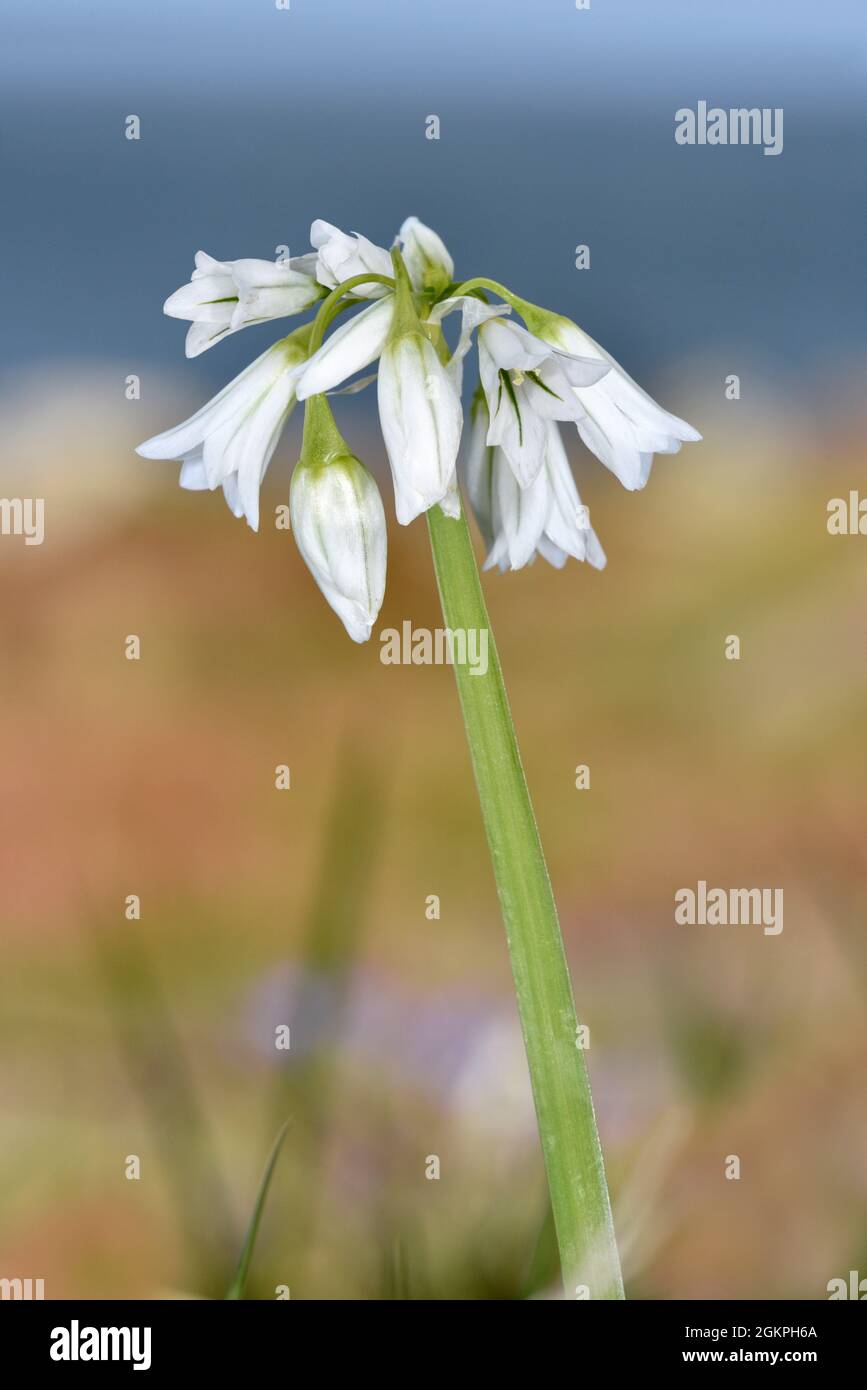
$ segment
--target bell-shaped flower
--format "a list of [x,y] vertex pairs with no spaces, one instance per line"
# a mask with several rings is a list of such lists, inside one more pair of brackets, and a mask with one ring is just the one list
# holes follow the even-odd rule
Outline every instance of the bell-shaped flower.
[[[318,253],[316,275],[319,282],[330,290],[346,280],[368,271],[391,277],[392,266],[389,252],[356,233],[348,234],[322,219],[316,219],[311,225],[310,242]],[[362,298],[380,298],[391,292],[389,287],[374,281],[368,285],[360,284],[351,293]]]
[[412,299],[411,287],[401,257],[395,252],[396,291],[394,316],[389,336],[381,356],[378,377],[378,399],[380,423],[392,472],[398,521],[404,525],[449,495],[454,498],[454,476],[463,420],[460,398],[452,377],[419,320]]
[[546,426],[552,420],[578,420],[585,412],[573,389],[575,384],[592,385],[609,369],[609,365],[594,358],[552,351],[551,346],[518,325],[492,317],[479,325],[478,334],[480,376],[490,417],[487,443],[501,448],[521,487],[528,487],[542,471],[548,434]]
[[235,516],[245,516],[252,529],[258,530],[260,486],[285,423],[295,403],[297,379],[305,364],[309,327],[305,327],[270,347],[200,410],[183,423],[139,445],[137,452],[145,458],[181,460],[180,485],[191,490],[215,489],[220,485]]
[[324,396],[315,396],[307,404],[301,457],[291,479],[290,516],[296,543],[319,588],[354,642],[367,641],[381,606],[385,590],[387,541],[385,513],[377,484],[370,473],[350,451],[338,430]]
[[582,415],[576,423],[583,442],[629,491],[643,488],[647,482],[655,453],[677,453],[685,442],[697,442],[702,437],[691,425],[660,407],[601,346],[569,319],[532,306],[520,309],[532,331],[559,351],[594,359],[611,369],[597,382],[588,384],[572,381],[574,394],[582,408]]
[[186,357],[195,357],[229,334],[249,325],[303,312],[326,293],[316,279],[316,255],[310,254],[276,262],[254,259],[220,262],[200,250],[195,257],[195,268],[190,281],[165,300],[164,311],[169,316],[192,321],[186,340]]
[[412,285],[417,292],[434,298],[442,294],[454,280],[454,264],[452,258],[439,235],[414,216],[406,219],[402,225],[399,234],[401,250]]
[[570,555],[601,570],[607,559],[589,521],[588,509],[581,502],[556,421],[544,420],[544,464],[534,480],[522,489],[502,448],[487,444],[488,414],[484,400],[474,403],[472,427],[466,452],[465,473],[470,500],[488,550],[485,568],[518,569],[533,561],[537,553],[560,569]]

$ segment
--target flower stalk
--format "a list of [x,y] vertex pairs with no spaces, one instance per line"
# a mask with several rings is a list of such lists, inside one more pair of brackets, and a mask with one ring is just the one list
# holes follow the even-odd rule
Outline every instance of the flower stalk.
[[584,1054],[580,1045],[571,985],[552,889],[521,759],[493,634],[490,625],[465,515],[450,519],[437,505],[426,513],[443,615],[448,629],[488,630],[489,663],[486,675],[471,674],[469,666],[454,665],[461,707],[505,926],[567,1297],[615,1300],[625,1297],[604,1169]]
[[313,323],[310,343],[308,351],[311,358],[321,344],[328,327],[342,307],[339,302],[343,296],[351,293],[353,289],[373,282],[384,285],[390,289],[394,288],[394,281],[389,277],[374,273],[364,273],[353,276],[339,284],[326,295],[319,307]]

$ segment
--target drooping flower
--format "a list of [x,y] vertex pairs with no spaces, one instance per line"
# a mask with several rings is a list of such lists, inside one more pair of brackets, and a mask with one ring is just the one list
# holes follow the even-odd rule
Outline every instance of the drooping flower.
[[[392,263],[389,251],[357,233],[347,233],[323,219],[316,219],[311,226],[310,240],[317,253],[316,274],[321,284],[329,289],[366,271],[387,276],[392,275]],[[413,289],[417,292],[435,298],[444,292],[452,280],[454,269],[452,258],[439,235],[413,215],[405,220],[396,239],[401,249]],[[361,298],[381,298],[392,292],[389,288],[377,282],[356,286],[352,293]]]
[[[317,253],[316,276],[320,283],[330,289],[349,279],[368,271],[389,277],[392,273],[391,259],[388,251],[356,233],[348,234],[323,219],[315,219],[311,226],[310,240]],[[391,291],[385,286],[373,280],[369,285],[361,284],[353,288],[353,294],[361,298],[380,298]]]
[[573,389],[575,384],[592,385],[609,370],[608,364],[585,356],[553,352],[550,345],[514,323],[493,318],[479,324],[478,337],[480,378],[487,402],[490,419],[487,443],[501,447],[521,487],[528,487],[542,471],[547,437],[546,423],[553,420],[579,420],[585,410]]
[[655,453],[677,453],[684,442],[697,442],[703,437],[691,425],[661,408],[600,345],[568,318],[531,306],[523,306],[521,312],[533,333],[562,352],[585,357],[607,364],[610,370],[597,381],[589,384],[572,381],[572,388],[584,414],[576,422],[582,441],[628,490],[644,488],[648,480]]
[[291,480],[290,509],[292,529],[300,552],[328,603],[341,619],[350,637],[359,643],[367,640],[380,609],[385,589],[387,541],[385,516],[379,490],[373,477],[351,452],[337,429],[324,396],[311,398],[306,409],[302,454]]
[[312,306],[326,292],[316,279],[316,256],[312,253],[278,262],[255,259],[243,259],[221,262],[200,250],[195,257],[195,269],[189,282],[169,296],[163,307],[168,316],[192,321],[186,340],[186,357],[195,357],[228,335],[252,324],[300,313]]
[[413,215],[406,219],[400,228],[399,239],[402,253],[413,288],[418,292],[434,298],[444,293],[453,280],[454,272],[453,260],[439,235]]
[[460,398],[452,378],[420,322],[413,304],[409,282],[400,257],[395,257],[395,311],[389,336],[381,355],[378,377],[378,399],[380,423],[393,477],[397,519],[403,525],[451,494],[449,509],[454,510],[454,478],[463,420]]
[[588,509],[581,503],[557,422],[551,419],[544,420],[543,466],[532,482],[522,488],[502,447],[488,444],[488,411],[484,400],[476,400],[473,407],[471,431],[464,463],[468,494],[488,550],[484,568],[499,567],[500,571],[520,569],[540,555],[560,569],[570,555],[599,569],[605,567],[606,556],[589,521]]
[[180,486],[193,490],[215,489],[221,485],[228,503],[235,516],[245,516],[252,529],[258,530],[260,486],[284,426],[295,403],[298,378],[304,366],[309,328],[305,326],[272,346],[189,419],[138,446],[137,451],[143,457],[154,459],[176,459],[181,461]]
[[446,496],[453,482],[462,426],[462,412],[459,399],[434,347],[422,332],[401,334],[386,345],[381,357],[378,378],[379,417],[393,478],[397,519],[402,524],[407,524]]

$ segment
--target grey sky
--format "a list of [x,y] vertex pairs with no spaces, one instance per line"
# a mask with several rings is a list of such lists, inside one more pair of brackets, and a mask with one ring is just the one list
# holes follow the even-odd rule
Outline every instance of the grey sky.
[[423,96],[472,100],[473,91],[531,102],[602,90],[629,93],[682,84],[686,100],[701,92],[716,100],[772,102],[778,95],[837,102],[863,99],[867,60],[867,7],[862,0],[672,0],[591,0],[590,11],[576,12],[574,0],[292,0],[289,11],[278,11],[274,0],[82,0],[69,4],[34,4],[32,0],[1,0],[0,80],[7,95],[16,89],[89,92],[118,89],[128,94],[165,85],[217,100],[248,93],[277,93],[282,83],[346,97],[356,88],[371,92],[411,88]]

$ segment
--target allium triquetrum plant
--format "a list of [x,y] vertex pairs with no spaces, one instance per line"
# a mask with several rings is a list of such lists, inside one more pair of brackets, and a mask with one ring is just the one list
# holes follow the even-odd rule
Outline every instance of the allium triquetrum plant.
[[[557,914],[460,496],[458,460],[464,420],[461,403],[463,363],[475,337],[480,365],[463,464],[464,483],[488,549],[485,568],[520,569],[540,555],[559,569],[570,555],[601,570],[606,558],[579,498],[560,433],[560,423],[573,423],[586,446],[632,491],[646,485],[654,453],[674,453],[699,433],[657,405],[596,342],[568,318],[541,308],[485,276],[456,282],[452,259],[438,234],[409,217],[390,251],[317,219],[311,229],[313,252],[278,263],[252,259],[220,262],[199,251],[191,280],[165,302],[165,313],[191,321],[185,348],[191,358],[250,324],[316,310],[314,317],[269,348],[190,419],[138,447],[144,457],[181,460],[181,487],[222,490],[233,513],[258,529],[260,485],[295,402],[305,401],[303,443],[290,486],[290,514],[296,542],[319,587],[354,642],[368,640],[383,601],[386,573],[386,517],[377,482],[341,437],[327,395],[377,382],[379,415],[393,480],[397,521],[405,526],[425,512],[447,631],[487,632],[489,660],[485,674],[455,661],[458,689],[508,942],[567,1296],[618,1300],[623,1290],[603,1162]],[[453,312],[461,316],[457,346],[450,352],[441,324]],[[377,373],[344,387],[355,375],[378,362]]]

